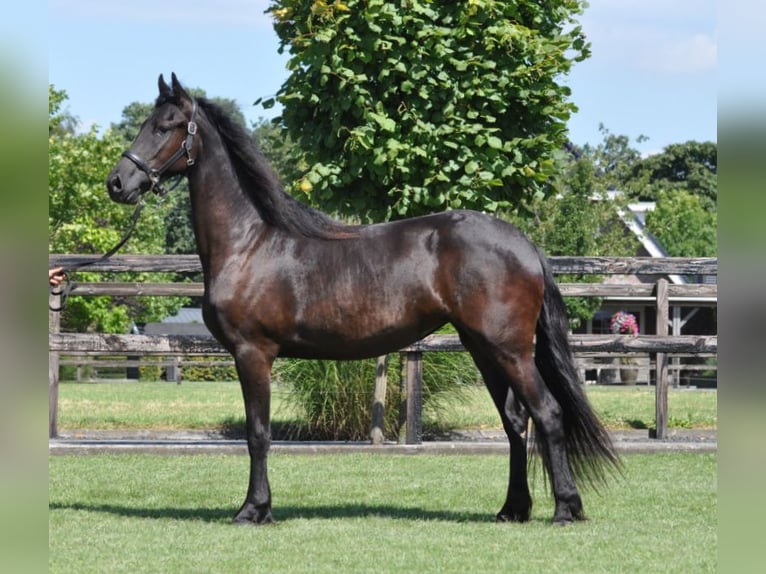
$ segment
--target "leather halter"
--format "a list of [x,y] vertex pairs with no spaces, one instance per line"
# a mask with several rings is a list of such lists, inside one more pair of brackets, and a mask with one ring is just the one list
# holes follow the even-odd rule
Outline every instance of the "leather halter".
[[164,173],[183,156],[186,155],[186,162],[187,166],[193,166],[196,160],[190,156],[193,145],[194,137],[197,132],[197,124],[195,120],[197,112],[197,104],[196,100],[192,99],[192,111],[187,127],[186,137],[182,142],[180,148],[163,164],[158,168],[153,168],[135,153],[129,150],[123,151],[122,156],[130,160],[135,164],[147,175],[151,182],[150,189],[159,195],[165,195],[166,192],[160,183],[161,178]]

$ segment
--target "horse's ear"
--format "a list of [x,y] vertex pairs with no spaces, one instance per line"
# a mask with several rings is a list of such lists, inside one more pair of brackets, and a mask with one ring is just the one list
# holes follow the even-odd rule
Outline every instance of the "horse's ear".
[[180,83],[174,71],[171,76],[172,89],[176,97],[181,97],[184,99],[191,99],[188,94]]
[[170,97],[171,93],[171,89],[166,83],[162,74],[160,74],[158,81],[159,95],[162,97]]

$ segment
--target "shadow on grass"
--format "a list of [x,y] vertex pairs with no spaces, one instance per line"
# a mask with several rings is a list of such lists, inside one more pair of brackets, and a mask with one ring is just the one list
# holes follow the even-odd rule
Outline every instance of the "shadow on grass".
[[640,430],[648,429],[649,427],[646,422],[640,419],[629,419],[625,421],[630,428]]
[[[349,440],[356,441],[369,439],[368,435],[361,436],[342,434],[329,435],[314,431],[305,421],[297,419],[289,420],[271,420],[271,426],[272,440],[279,441],[326,441]],[[242,440],[246,438],[244,418],[229,417],[221,422],[218,431],[221,436],[229,440]],[[449,440],[453,438],[454,428],[438,423],[423,423],[422,438],[426,440]],[[396,440],[399,435],[390,430],[386,435],[387,440]]]
[[[306,425],[303,421],[297,420],[279,421],[271,420],[271,426],[272,440],[311,440],[315,439],[308,430]],[[219,432],[224,438],[232,440],[243,440],[246,438],[244,417],[231,417],[224,420],[220,423]]]
[[[279,441],[360,441],[369,439],[369,434],[351,434],[341,431],[331,434],[321,432],[311,428],[307,422],[299,419],[277,420],[270,421],[272,440]],[[225,438],[231,440],[242,440],[246,439],[244,418],[231,417],[222,421],[218,427],[218,432]],[[447,435],[448,430],[432,432],[430,427],[426,425],[423,430],[424,437],[429,438]],[[388,432],[386,438],[390,440],[396,440],[398,435],[393,432]]]
[[[277,523],[300,519],[325,520],[360,518],[386,518],[398,520],[417,520],[459,523],[488,523],[494,521],[494,515],[488,513],[429,510],[415,507],[399,507],[391,505],[342,504],[327,506],[279,506],[274,509],[274,516]],[[212,523],[230,523],[237,509],[233,508],[151,508],[129,507],[116,504],[60,503],[53,502],[49,504],[49,511],[62,510],[71,510],[92,513],[104,513],[123,517],[162,520],[174,520],[197,521]],[[543,518],[532,518],[530,522],[543,522]]]
[[[298,419],[291,420],[271,420],[271,430],[272,440],[287,441],[341,440],[359,440],[359,437],[348,437],[344,436],[336,437],[329,437],[315,432],[311,430],[306,422]],[[221,422],[219,429],[220,434],[225,438],[231,440],[242,440],[246,439],[244,418],[229,418]]]

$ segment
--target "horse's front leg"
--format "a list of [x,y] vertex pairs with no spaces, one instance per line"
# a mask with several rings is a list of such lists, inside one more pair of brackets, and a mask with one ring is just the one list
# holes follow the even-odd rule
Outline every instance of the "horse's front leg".
[[270,375],[274,357],[253,346],[243,349],[238,349],[235,355],[235,361],[244,399],[246,419],[246,434],[250,463],[250,471],[248,489],[245,501],[235,517],[233,522],[243,524],[267,524],[273,522],[271,507],[271,494],[267,471],[267,458],[271,440],[270,427]]

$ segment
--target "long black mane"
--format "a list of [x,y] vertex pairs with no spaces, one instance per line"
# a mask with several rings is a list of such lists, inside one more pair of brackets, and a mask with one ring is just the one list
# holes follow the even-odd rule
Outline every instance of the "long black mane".
[[[242,125],[235,121],[219,106],[205,98],[196,98],[199,108],[219,134],[227,150],[240,184],[243,194],[256,208],[262,220],[267,224],[289,233],[307,237],[325,239],[337,239],[356,235],[356,228],[342,223],[315,209],[300,202],[286,192],[279,179],[253,138]],[[158,98],[157,106],[163,102]]]

